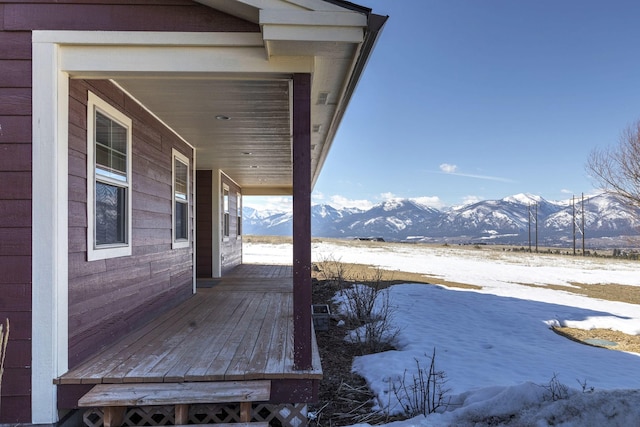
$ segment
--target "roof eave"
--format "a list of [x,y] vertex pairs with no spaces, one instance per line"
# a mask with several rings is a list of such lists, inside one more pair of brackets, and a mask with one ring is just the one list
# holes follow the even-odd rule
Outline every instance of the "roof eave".
[[341,5],[348,8],[355,7],[367,14],[367,26],[362,45],[345,91],[342,105],[337,111],[330,132],[327,136],[325,145],[312,178],[312,188],[313,188],[319,176],[327,157],[340,124],[343,118],[349,103],[354,93],[380,35],[389,16],[379,15],[371,13],[371,9],[365,8],[346,1],[338,0],[323,0],[331,3]]

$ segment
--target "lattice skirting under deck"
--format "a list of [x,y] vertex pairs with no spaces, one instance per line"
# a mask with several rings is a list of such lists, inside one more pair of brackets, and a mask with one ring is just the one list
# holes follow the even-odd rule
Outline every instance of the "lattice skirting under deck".
[[[307,423],[307,404],[283,404],[279,405],[267,404],[252,404],[252,422],[269,422],[270,426],[279,427],[305,427]],[[123,426],[162,426],[175,424],[174,411],[174,406],[150,406],[148,407],[132,407],[127,409],[124,420]],[[189,409],[189,424],[230,423],[239,422],[240,416],[239,405],[219,404],[211,404],[207,405],[191,405]],[[86,427],[103,427],[103,414],[101,409],[92,408],[85,411],[83,418]]]

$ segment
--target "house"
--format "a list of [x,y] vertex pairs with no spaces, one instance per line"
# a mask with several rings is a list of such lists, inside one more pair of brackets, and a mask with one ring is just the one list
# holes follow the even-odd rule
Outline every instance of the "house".
[[[314,355],[310,297],[310,195],[346,108],[386,18],[350,2],[338,0],[45,0],[33,1],[11,0],[0,2],[0,280],[0,319],[10,319],[11,329],[1,386],[0,423],[55,425],[74,413],[79,401],[91,389],[98,364],[90,362],[106,351],[124,351],[122,343],[143,326],[162,318],[173,328],[180,316],[198,312],[204,322],[203,306],[192,302],[207,292],[196,287],[199,279],[234,277],[227,289],[230,302],[247,284],[236,270],[242,263],[241,199],[243,195],[294,195],[294,247],[290,276],[292,307],[290,313],[293,360],[286,376],[268,379],[282,400],[312,401],[317,390],[318,375],[298,378],[296,372],[321,372]],[[140,335],[128,346],[159,357]],[[208,312],[221,313],[229,306],[212,297]],[[187,304],[194,306],[173,319],[169,315]],[[255,324],[265,312],[257,310],[249,316]],[[199,324],[190,319],[188,329],[195,330]],[[237,372],[239,378],[249,378],[248,372]],[[149,381],[170,381],[166,375]],[[112,381],[127,382],[126,375]]]

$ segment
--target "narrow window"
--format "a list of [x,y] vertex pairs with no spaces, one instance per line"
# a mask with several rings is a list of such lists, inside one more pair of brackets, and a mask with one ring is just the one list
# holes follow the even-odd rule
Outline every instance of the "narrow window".
[[88,107],[87,169],[88,183],[87,189],[88,233],[88,259],[92,260],[131,255],[131,131],[132,123],[130,119],[110,105],[93,94],[89,92]]
[[230,223],[229,200],[229,188],[225,186],[223,189],[223,237],[227,239],[230,235]]
[[240,237],[242,234],[242,198],[241,193],[237,193],[236,195],[237,199],[236,198],[237,214],[237,237]]
[[188,158],[177,151],[173,149],[173,248],[189,247],[189,203],[190,199],[189,182],[189,162]]

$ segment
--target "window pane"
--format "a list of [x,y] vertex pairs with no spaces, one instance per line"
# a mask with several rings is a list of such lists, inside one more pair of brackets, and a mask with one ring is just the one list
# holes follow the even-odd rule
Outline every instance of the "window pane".
[[242,197],[240,193],[237,193],[236,203],[237,211],[237,234],[239,237],[242,233]]
[[224,213],[223,220],[223,234],[225,237],[229,237],[230,233],[230,217],[229,213]]
[[126,243],[126,189],[96,181],[95,212],[95,223],[96,245]]
[[177,201],[175,203],[175,240],[188,240],[188,204]]
[[188,199],[187,195],[188,166],[176,159],[174,159],[175,181],[174,185],[175,193],[175,199],[185,201]]
[[127,179],[127,129],[99,112],[96,112],[96,147],[95,151],[96,159],[96,172],[105,176],[124,181]]

